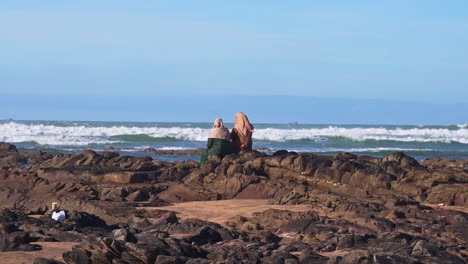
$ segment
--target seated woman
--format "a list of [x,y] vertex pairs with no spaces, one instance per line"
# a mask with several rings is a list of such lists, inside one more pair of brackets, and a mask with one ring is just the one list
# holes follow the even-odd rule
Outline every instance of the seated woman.
[[242,150],[252,150],[252,134],[254,131],[254,127],[249,121],[246,115],[242,112],[238,112],[235,117],[234,125],[231,133],[231,137],[234,150],[235,153],[239,153]]
[[221,158],[225,156],[233,153],[231,138],[228,128],[224,126],[222,118],[217,118],[215,121],[208,137],[207,149],[202,151],[201,158],[201,163],[206,163],[209,156],[217,156]]

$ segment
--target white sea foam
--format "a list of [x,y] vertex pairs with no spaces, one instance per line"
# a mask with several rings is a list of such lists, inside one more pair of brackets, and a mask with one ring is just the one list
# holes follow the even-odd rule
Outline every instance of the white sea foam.
[[193,148],[177,147],[160,147],[162,148],[157,148],[157,150],[182,150],[195,149]]
[[[131,148],[127,148],[121,149],[118,151],[127,152],[139,152],[143,151],[148,148],[150,148],[150,146],[139,146],[137,147]],[[180,147],[161,147],[159,148],[154,148],[157,150],[187,150],[192,148]]]
[[[10,142],[12,143],[34,141],[42,145],[59,145],[82,146],[93,144],[109,144],[123,142],[111,136],[145,134],[151,137],[157,138],[172,137],[180,140],[205,141],[210,129],[182,127],[139,127],[117,126],[108,127],[70,126],[60,126],[37,124],[27,124],[11,122],[0,124],[0,141]],[[333,126],[323,128],[286,129],[274,128],[268,128],[256,129],[253,138],[257,140],[264,140],[281,142],[286,141],[307,139],[317,141],[324,141],[331,137],[342,137],[357,141],[370,140],[390,140],[408,142],[456,142],[468,144],[468,128],[461,127],[455,130],[443,128],[397,128],[393,129],[380,127],[370,128],[348,128]]]
[[205,141],[210,129],[194,128],[188,128],[172,127],[168,128],[146,127],[128,127],[124,126],[102,127],[74,126],[58,126],[38,124],[31,125],[11,122],[11,123],[0,124],[0,141],[10,142],[12,143],[33,141],[43,145],[72,145],[83,146],[93,144],[108,144],[122,142],[109,137],[121,135],[135,135],[144,134],[156,138],[170,137],[183,140],[201,141]]
[[139,152],[143,151],[148,148],[150,148],[150,146],[138,146],[131,148],[127,148],[119,149],[119,151],[124,152]]
[[433,149],[421,148],[399,148],[381,147],[378,147],[374,148],[325,148],[317,149],[319,148],[309,149],[292,149],[287,151],[302,152],[353,152],[369,152],[373,153],[385,151],[391,152],[406,151],[433,151]]
[[406,129],[398,128],[394,129],[380,128],[347,128],[332,126],[325,128],[299,129],[280,129],[274,128],[258,129],[254,134],[254,139],[277,141],[282,141],[308,139],[318,141],[323,140],[327,137],[343,137],[358,141],[369,140],[390,140],[408,142],[414,141],[419,142],[456,142],[468,144],[468,129],[463,128],[455,130],[451,130],[442,128],[416,128]]

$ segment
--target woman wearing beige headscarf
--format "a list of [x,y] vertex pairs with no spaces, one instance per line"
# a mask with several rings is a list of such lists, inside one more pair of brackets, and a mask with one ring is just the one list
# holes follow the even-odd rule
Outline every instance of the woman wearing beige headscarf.
[[201,163],[207,162],[209,156],[217,156],[221,158],[232,153],[233,153],[232,143],[231,142],[231,137],[228,128],[224,126],[222,118],[217,118],[215,121],[208,137],[207,149],[202,152],[201,159]]
[[254,132],[254,128],[250,122],[245,114],[241,112],[238,112],[235,117],[234,125],[231,133],[231,137],[234,150],[235,154],[243,150],[252,150],[252,133]]

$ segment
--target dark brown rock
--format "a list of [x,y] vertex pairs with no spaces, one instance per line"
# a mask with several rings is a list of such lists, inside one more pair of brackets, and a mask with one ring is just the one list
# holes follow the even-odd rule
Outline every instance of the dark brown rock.
[[52,259],[41,258],[39,257],[34,260],[33,264],[64,264],[63,262]]
[[151,148],[147,148],[143,150],[154,155],[200,155],[203,150],[203,148],[190,149],[178,150],[163,150]]
[[16,146],[15,146],[12,144],[7,143],[3,142],[0,142],[0,152],[18,152]]
[[[466,188],[468,173],[468,160],[433,159],[418,161],[402,153],[397,153],[381,158],[342,153],[332,157],[281,151],[271,156],[256,151],[244,152],[212,160],[202,165],[194,161],[174,162],[155,161],[148,157],[119,156],[115,153],[86,151],[74,154],[65,154],[46,152],[20,152],[6,145],[0,153],[0,207],[16,208],[13,210],[0,210],[0,241],[5,250],[35,250],[32,241],[84,241],[81,245],[64,254],[65,263],[148,263],[173,261],[185,263],[391,263],[462,263],[468,256],[465,245],[468,238],[468,216],[463,210],[467,203]],[[310,212],[293,212],[286,210],[269,210],[246,217],[238,216],[228,220],[223,226],[198,219],[181,220],[172,212],[144,209],[173,202],[226,199],[232,198],[269,199],[276,204],[310,204]],[[60,209],[67,210],[68,220],[57,222],[50,218],[50,202],[58,202]],[[327,259],[317,253],[347,250],[346,256]],[[47,214],[40,218],[31,218],[25,214]],[[427,203],[445,205],[435,208]]]

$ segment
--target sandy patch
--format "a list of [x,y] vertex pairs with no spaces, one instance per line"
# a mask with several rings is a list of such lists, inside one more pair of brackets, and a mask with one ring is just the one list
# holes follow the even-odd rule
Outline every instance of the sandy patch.
[[28,215],[28,217],[35,218],[41,218],[45,215]]
[[43,250],[26,252],[22,251],[0,252],[0,264],[29,264],[33,263],[35,258],[39,257],[48,258],[52,258],[63,262],[62,254],[66,251],[70,251],[73,246],[80,244],[76,242],[34,242],[33,244],[41,245]]
[[138,209],[153,210],[166,210],[176,212],[178,217],[182,219],[192,218],[196,218],[221,224],[223,224],[227,219],[238,215],[246,217],[251,217],[253,213],[265,211],[269,209],[275,209],[295,211],[308,211],[312,210],[311,205],[301,204],[303,205],[273,205],[268,203],[268,200],[258,199],[241,199],[237,200],[228,200],[206,201],[197,201],[180,203],[169,206],[161,207],[142,207]]

